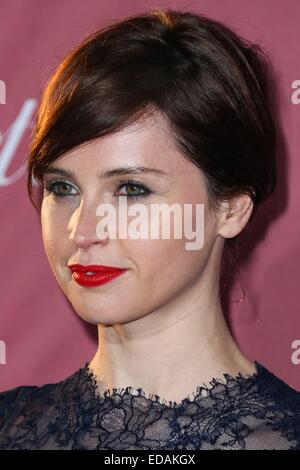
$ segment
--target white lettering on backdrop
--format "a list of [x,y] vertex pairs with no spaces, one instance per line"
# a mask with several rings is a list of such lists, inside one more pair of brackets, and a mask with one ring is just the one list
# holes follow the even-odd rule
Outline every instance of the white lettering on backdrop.
[[0,130],[0,186],[7,186],[14,183],[16,181],[25,173],[25,164],[24,164],[14,172],[14,174],[8,177],[6,173],[15,154],[25,132],[28,127],[37,104],[37,100],[33,99],[27,99],[24,103],[22,109],[14,122],[6,132],[2,134]]

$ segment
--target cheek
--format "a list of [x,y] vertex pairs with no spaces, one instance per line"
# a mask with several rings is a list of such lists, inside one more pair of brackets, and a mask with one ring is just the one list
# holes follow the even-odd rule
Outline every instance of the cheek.
[[167,294],[168,291],[174,291],[196,279],[201,273],[206,258],[205,253],[205,248],[198,250],[186,250],[185,245],[185,240],[169,239],[171,240],[142,240],[128,241],[126,249],[128,257],[132,259],[136,266],[138,284],[145,286],[140,290],[148,296],[151,291],[153,295],[163,292]]
[[41,221],[42,237],[45,249],[49,260],[54,258],[59,252],[59,250],[62,245],[63,238],[62,235],[65,227],[65,223],[62,219],[61,215],[59,215],[59,211],[55,210],[53,205],[52,205],[46,201],[43,201],[41,209]]
[[[142,240],[127,240],[123,248],[128,257],[132,259],[136,266],[138,282],[145,284],[145,292],[158,292],[165,289],[175,290],[196,280],[200,277],[208,260],[211,249],[214,242],[215,222],[210,211],[204,203],[203,212],[200,211],[196,218],[196,209],[194,206],[189,218],[185,213],[184,219],[190,228],[188,237],[184,237],[186,230],[182,228],[183,239],[178,239],[174,238],[174,231],[171,230],[171,239],[162,239],[160,231],[160,240],[151,239],[150,231],[148,234],[148,239]],[[201,247],[196,249],[187,249],[192,245]],[[198,231],[197,237],[195,234],[196,228]]]

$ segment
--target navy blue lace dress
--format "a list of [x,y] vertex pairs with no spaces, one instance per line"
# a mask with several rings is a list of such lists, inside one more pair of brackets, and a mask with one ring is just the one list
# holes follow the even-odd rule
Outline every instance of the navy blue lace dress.
[[213,379],[208,386],[198,386],[193,398],[188,397],[179,402],[167,402],[154,395],[147,397],[142,389],[135,390],[131,387],[100,393],[95,376],[88,367],[88,362],[67,378],[57,383],[40,386],[22,386],[0,393],[0,449],[79,449],[129,450],[141,449],[148,450],[243,449],[300,449],[300,394],[255,360],[256,373],[246,376],[240,374],[235,377],[225,374],[223,379]]

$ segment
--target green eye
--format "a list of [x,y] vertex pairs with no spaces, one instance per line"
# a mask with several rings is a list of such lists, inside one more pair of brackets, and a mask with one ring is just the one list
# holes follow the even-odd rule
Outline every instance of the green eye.
[[137,198],[144,197],[150,194],[151,190],[144,186],[139,183],[136,183],[131,181],[127,181],[118,187],[118,192],[121,188],[125,187],[127,188],[125,193],[123,192],[118,193],[117,195],[120,196],[120,195],[130,197]]
[[134,184],[128,184],[127,187],[128,188],[127,191],[129,194],[129,195],[133,195],[132,194],[133,191],[134,195],[138,195],[136,193],[137,190],[139,195],[140,194],[139,192],[141,188],[138,186]]
[[55,181],[48,184],[45,184],[45,188],[49,193],[53,193],[56,197],[64,197],[75,194],[73,194],[69,192],[73,187],[68,183],[64,181]]
[[61,182],[63,183],[59,183],[55,186],[58,188],[60,187],[62,189],[58,190],[59,195],[60,194],[64,194],[66,190],[67,195],[68,193],[69,185],[65,183]]
[[[126,181],[119,185],[118,191],[124,187],[126,188],[125,192],[117,192],[117,196],[126,196],[129,198],[133,198],[137,199],[140,198],[145,197],[152,193],[150,189],[143,185],[139,183],[132,181]],[[52,182],[46,183],[44,185],[45,190],[52,194],[58,198],[63,198],[69,196],[75,196],[74,192],[71,192],[74,187],[70,184],[65,181],[61,180],[57,180]]]

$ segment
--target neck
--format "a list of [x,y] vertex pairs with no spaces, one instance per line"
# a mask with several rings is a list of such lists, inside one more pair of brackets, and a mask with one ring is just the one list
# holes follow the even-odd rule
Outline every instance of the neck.
[[162,308],[129,323],[113,325],[98,325],[99,339],[98,350],[88,366],[97,378],[100,391],[116,388],[124,388],[131,385],[134,389],[141,388],[145,391],[146,395],[155,394],[163,398],[177,402],[193,392],[198,385],[208,384],[212,379],[222,377],[225,372],[235,377],[239,372],[246,375],[256,372],[255,365],[243,355],[233,338],[226,323],[221,306],[219,297],[215,291],[207,295],[208,290],[204,288],[199,291],[199,285],[194,289]]

